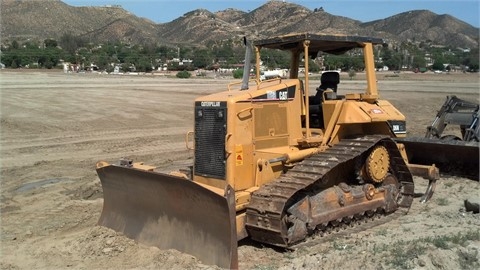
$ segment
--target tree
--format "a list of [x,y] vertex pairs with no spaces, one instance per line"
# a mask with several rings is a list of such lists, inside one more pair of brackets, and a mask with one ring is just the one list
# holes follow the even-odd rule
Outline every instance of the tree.
[[467,66],[469,71],[475,72],[479,70],[479,48],[474,48],[476,49],[472,49],[471,52],[467,53],[463,53],[465,54],[462,56],[461,64]]
[[364,56],[360,57],[358,55],[352,54],[354,55],[346,56],[343,60],[343,69],[348,70],[362,70],[365,68],[364,63],[363,57]]
[[213,58],[210,51],[206,49],[195,50],[193,57],[192,58],[192,63],[195,67],[200,68],[206,68],[213,63]]
[[121,69],[123,72],[127,72],[131,71],[130,68],[131,64],[129,63],[124,63],[121,65]]
[[42,67],[50,69],[56,66],[60,60],[61,52],[58,48],[45,48],[47,49],[41,50],[41,53],[38,58],[38,64]]
[[336,55],[327,54],[324,58],[324,67],[328,70],[335,70],[343,66],[343,64],[341,60],[341,57]]
[[277,50],[269,49],[265,49],[263,50],[262,51],[262,62],[263,60],[265,67],[266,65],[269,69],[284,68],[289,68],[290,56],[288,52]]
[[168,59],[176,58],[178,55],[178,51],[176,47],[170,47],[165,45],[161,45],[163,46],[156,47],[155,52],[158,57],[164,62]]
[[145,56],[141,57],[135,65],[136,65],[137,71],[142,72],[150,72],[154,69],[152,69],[152,64],[150,60]]
[[83,47],[88,43],[83,38],[72,35],[74,34],[69,33],[65,33],[60,37],[59,44],[66,52],[73,55],[79,48]]
[[479,70],[479,64],[477,63],[475,64],[473,64],[469,66],[469,71],[472,72],[478,72]]
[[143,44],[143,45],[140,50],[139,50],[141,54],[146,55],[153,56],[155,53],[155,45],[150,43],[145,43],[147,44]]
[[414,55],[412,61],[412,68],[416,69],[416,68],[420,69],[421,68],[425,68],[426,66],[426,62],[425,57],[424,57],[420,55]]
[[93,56],[92,57],[92,62],[93,62],[97,65],[100,70],[105,70],[110,64],[111,63],[110,58],[105,52],[100,52],[100,53]]
[[52,69],[54,65],[54,63],[49,59],[47,59],[47,60],[44,64],[43,66],[48,69]]
[[439,61],[435,61],[433,65],[432,64],[432,69],[434,70],[438,70],[442,71],[444,70],[444,66],[443,62]]
[[318,72],[320,71],[320,67],[319,66],[314,60],[309,58],[309,72]]
[[388,48],[384,48],[382,51],[382,61],[386,67],[387,66],[388,66],[390,70],[397,70],[401,69],[402,63],[402,55]]
[[180,47],[180,57],[183,59],[193,59],[193,58],[195,55],[195,50],[193,48],[184,46],[186,47]]

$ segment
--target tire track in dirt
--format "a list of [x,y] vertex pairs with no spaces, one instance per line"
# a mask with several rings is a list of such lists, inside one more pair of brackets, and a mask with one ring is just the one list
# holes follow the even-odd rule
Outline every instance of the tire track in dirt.
[[132,154],[136,155],[155,154],[159,155],[180,149],[186,149],[185,142],[179,140],[182,134],[162,133],[164,134],[128,136],[93,137],[87,140],[65,141],[58,143],[50,143],[43,145],[40,144],[27,146],[13,147],[10,149],[2,149],[2,167],[6,168],[21,164],[25,166],[33,165],[37,162],[44,161],[63,160],[67,160],[71,159],[76,160],[90,159],[96,157],[103,158],[120,157]]

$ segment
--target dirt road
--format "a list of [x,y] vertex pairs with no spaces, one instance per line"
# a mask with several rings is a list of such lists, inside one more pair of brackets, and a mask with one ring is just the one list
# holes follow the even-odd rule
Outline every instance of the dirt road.
[[[185,149],[184,136],[193,126],[193,101],[195,97],[224,90],[231,79],[179,79],[156,76],[115,76],[95,74],[65,74],[58,72],[22,72],[0,71],[1,123],[0,153],[1,161],[1,244],[0,269],[89,269],[104,268],[189,269],[208,268],[189,255],[142,246],[108,229],[96,226],[102,207],[101,186],[94,169],[96,161],[103,160],[113,162],[124,156],[169,170],[191,164],[192,153]],[[479,268],[480,230],[480,216],[462,212],[463,199],[480,195],[480,183],[461,178],[442,177],[432,201],[425,205],[415,201],[408,215],[368,230],[323,242],[315,246],[290,252],[285,252],[243,241],[239,248],[240,267],[244,269],[272,269],[281,268],[332,269],[341,267],[355,269],[409,268],[434,269]],[[397,77],[379,75],[379,86],[382,98],[389,100],[407,116],[409,135],[421,136],[448,94],[455,94],[462,98],[479,101],[479,85],[478,74],[454,74],[448,75],[401,74]],[[343,80],[338,89],[362,90],[365,85],[358,80]],[[415,178],[419,193],[427,186],[424,180]],[[315,86],[314,81],[310,89],[313,93]]]

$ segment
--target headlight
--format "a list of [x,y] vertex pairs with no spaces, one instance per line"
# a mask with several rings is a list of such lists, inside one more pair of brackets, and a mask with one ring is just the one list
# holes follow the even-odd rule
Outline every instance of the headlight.
[[390,128],[394,134],[406,134],[406,122],[404,121],[395,120],[392,120],[388,121]]
[[219,119],[223,119],[224,117],[224,110],[223,109],[219,109],[217,112],[217,118]]
[[203,110],[201,109],[197,109],[196,114],[196,118],[202,118],[203,116]]

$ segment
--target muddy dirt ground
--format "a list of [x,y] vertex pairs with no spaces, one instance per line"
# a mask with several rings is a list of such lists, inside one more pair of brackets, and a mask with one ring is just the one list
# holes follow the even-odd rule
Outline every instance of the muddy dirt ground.
[[[223,90],[232,78],[180,79],[158,76],[128,76],[92,74],[64,74],[59,71],[51,72],[22,71],[16,72],[2,70],[0,74],[1,122],[0,154],[1,160],[1,242],[0,269],[208,269],[216,267],[204,265],[193,257],[173,250],[167,251],[141,245],[113,231],[96,225],[103,203],[101,186],[94,169],[98,160],[113,162],[124,156],[158,166],[165,170],[183,167],[192,162],[192,153],[185,149],[184,134],[193,128],[193,98]],[[425,205],[415,199],[409,214],[370,229],[320,242],[314,246],[301,248],[295,251],[284,251],[246,241],[239,244],[239,264],[241,269],[406,269],[479,269],[480,217],[464,211],[464,199],[480,196],[480,183],[462,178],[442,176],[432,200]],[[479,102],[479,74],[378,74],[381,97],[390,101],[407,116],[409,136],[422,136],[448,93],[461,97]],[[345,77],[339,87],[339,93],[345,89],[362,90],[364,85],[359,74],[353,81]],[[415,177],[416,191],[421,192],[426,188],[426,181]],[[310,89],[312,94],[319,81],[313,80]]]

